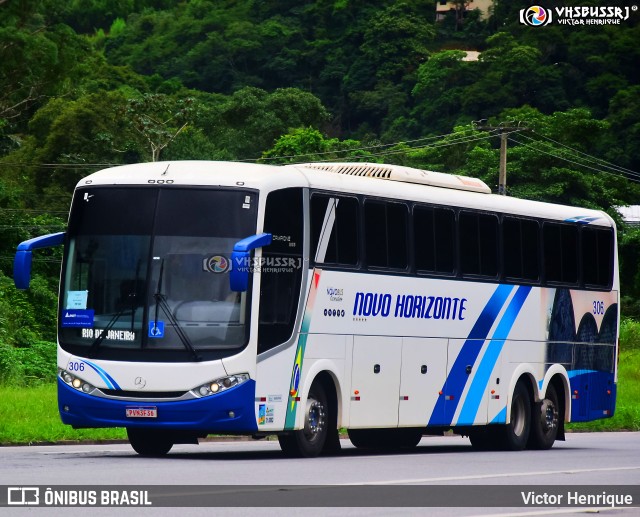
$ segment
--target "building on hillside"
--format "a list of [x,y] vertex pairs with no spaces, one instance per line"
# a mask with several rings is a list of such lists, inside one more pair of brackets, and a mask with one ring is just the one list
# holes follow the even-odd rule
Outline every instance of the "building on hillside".
[[640,205],[631,205],[633,206],[619,207],[618,206],[617,210],[622,216],[625,223],[631,226],[640,226]]
[[[485,19],[490,15],[490,11],[493,5],[493,0],[474,0],[466,2],[458,1],[436,0],[436,21],[440,21],[444,19],[448,13],[460,9],[464,11],[470,11],[475,9],[479,9],[481,14],[481,19]],[[463,12],[460,17],[464,16]]]

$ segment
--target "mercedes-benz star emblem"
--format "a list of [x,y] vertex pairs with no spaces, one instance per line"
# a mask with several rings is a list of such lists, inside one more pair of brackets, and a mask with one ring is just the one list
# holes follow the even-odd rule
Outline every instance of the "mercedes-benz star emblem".
[[140,377],[136,377],[134,381],[135,386],[140,389],[144,388],[146,384],[146,380],[144,378]]

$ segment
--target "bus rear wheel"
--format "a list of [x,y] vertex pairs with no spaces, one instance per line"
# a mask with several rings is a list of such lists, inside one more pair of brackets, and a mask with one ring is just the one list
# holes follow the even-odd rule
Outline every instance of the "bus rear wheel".
[[513,451],[519,451],[525,449],[528,441],[531,428],[531,406],[529,393],[523,381],[519,381],[515,387],[511,403],[511,416],[510,423],[502,428],[502,438],[499,442],[502,449]]
[[480,426],[475,428],[469,432],[469,438],[473,448],[480,451],[487,451],[496,449],[497,445],[497,439],[496,434],[497,430],[494,425],[490,428],[487,426]]
[[315,382],[311,388],[306,403],[304,419],[304,428],[298,431],[294,431],[289,434],[278,436],[279,443],[283,452],[290,457],[315,457],[321,454],[329,433],[328,403],[326,394],[324,388],[319,382]]
[[169,435],[161,431],[135,428],[127,428],[127,434],[130,443],[135,452],[142,456],[151,457],[157,457],[166,455],[170,451],[174,444]]
[[543,450],[551,449],[556,439],[559,428],[559,405],[557,392],[551,383],[547,389],[545,399],[533,406],[532,425],[528,446],[530,449]]

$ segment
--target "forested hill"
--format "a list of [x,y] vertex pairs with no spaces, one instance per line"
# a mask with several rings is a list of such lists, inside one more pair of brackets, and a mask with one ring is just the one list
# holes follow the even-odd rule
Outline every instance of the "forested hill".
[[[107,165],[162,159],[203,159],[285,161],[330,159],[390,162],[479,177],[496,189],[500,127],[509,128],[508,195],[607,209],[613,215],[615,206],[639,203],[640,161],[640,18],[633,1],[617,1],[616,6],[629,7],[630,17],[617,24],[528,26],[520,22],[520,10],[530,7],[529,1],[496,0],[488,18],[473,10],[462,17],[453,12],[437,23],[434,0],[393,1],[333,0],[300,1],[204,0],[0,0],[0,214],[0,268],[7,277],[0,278],[0,289],[10,284],[11,254],[19,240],[63,228],[71,190],[79,178]],[[620,234],[628,267],[623,272],[630,308],[640,293],[635,267],[640,243],[637,233],[627,228]],[[45,256],[35,267],[43,276],[39,302],[47,304],[56,281],[57,257]],[[0,317],[23,302],[7,289],[0,299]],[[569,1],[554,6],[610,5],[600,0]],[[478,60],[468,61],[467,50],[480,52]],[[39,327],[36,321],[15,324]]]

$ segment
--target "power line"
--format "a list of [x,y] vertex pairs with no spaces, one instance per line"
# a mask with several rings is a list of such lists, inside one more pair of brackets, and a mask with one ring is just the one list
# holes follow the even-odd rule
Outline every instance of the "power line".
[[[453,132],[450,133],[410,140],[396,142],[385,144],[380,144],[369,146],[333,150],[291,155],[286,155],[252,159],[247,159],[229,160],[235,162],[250,162],[280,160],[290,158],[301,158],[311,156],[333,155],[341,153],[347,153],[359,151],[367,151],[371,149],[386,148],[409,144],[419,142],[445,138],[449,136],[458,135],[458,133]],[[409,149],[421,148],[425,146],[416,146],[398,151],[403,152]],[[376,156],[381,153],[369,153],[370,156]]]
[[38,163],[16,162],[0,162],[0,166],[19,167],[33,167],[47,169],[47,168],[54,169],[61,169],[78,170],[91,169],[101,167],[114,167],[124,164],[108,163],[82,164],[67,163],[63,164],[51,163]]
[[[561,146],[575,153],[585,157],[586,158],[580,158],[587,161],[609,169],[625,173],[626,174],[640,178],[640,174],[634,171],[617,165],[597,157],[568,146],[534,131],[532,129],[532,133],[553,143]],[[522,137],[538,142],[538,141],[522,133]],[[549,145],[545,142],[540,142]]]
[[604,170],[595,168],[590,166],[583,163],[578,162],[565,157],[554,154],[532,146],[526,143],[520,141],[511,137],[508,139],[518,144],[536,151],[573,164],[582,167],[598,172],[610,175],[620,179],[628,180],[636,183],[640,183],[640,180],[632,178],[627,178],[617,174]]
[[[370,157],[394,155],[395,154],[402,154],[421,149],[432,149],[456,145],[460,145],[471,142],[488,139],[496,135],[460,135],[460,137],[455,139],[449,140],[445,142],[428,144],[420,146],[416,146],[399,149],[390,149],[375,153],[369,153],[368,156],[353,156],[345,157],[344,160],[353,161],[363,159]],[[319,153],[313,153],[311,154],[289,156],[292,158],[317,155]],[[336,160],[334,159],[329,159],[325,160],[318,160],[318,162],[328,162]],[[291,164],[304,163],[305,162],[295,162]],[[457,135],[457,133],[451,133],[448,135]],[[334,152],[329,152],[328,154],[334,154]],[[353,149],[348,150],[352,151]]]

